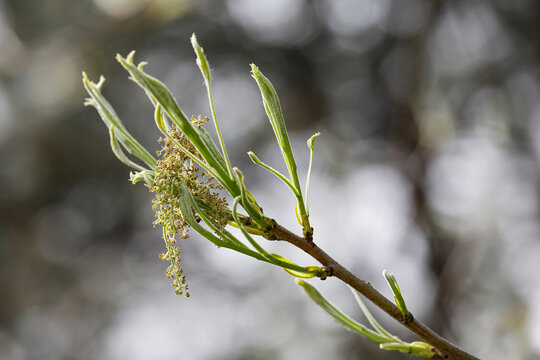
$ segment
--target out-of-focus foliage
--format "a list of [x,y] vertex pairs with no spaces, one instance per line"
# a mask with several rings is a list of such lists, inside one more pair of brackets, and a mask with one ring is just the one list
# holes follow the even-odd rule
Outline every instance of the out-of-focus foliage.
[[[409,311],[483,359],[533,359],[540,356],[540,288],[534,280],[540,256],[540,215],[538,187],[540,148],[540,45],[538,41],[539,3],[533,0],[505,1],[350,0],[286,1],[48,0],[0,1],[0,289],[0,358],[5,359],[149,359],[286,359],[393,358],[329,322],[281,272],[212,247],[194,237],[183,241],[183,266],[193,300],[174,298],[162,276],[160,232],[153,229],[150,196],[128,184],[128,171],[107,148],[109,140],[94,112],[82,106],[84,94],[79,73],[84,68],[93,79],[103,72],[108,78],[107,95],[128,127],[145,146],[157,150],[152,108],[143,92],[129,84],[113,55],[136,49],[140,58],[151,60],[147,70],[164,80],[189,114],[209,114],[205,92],[188,40],[194,31],[211,51],[216,107],[233,165],[241,167],[250,189],[265,206],[265,213],[286,224],[295,205],[284,189],[251,162],[245,151],[252,150],[267,163],[281,164],[257,89],[249,74],[249,63],[256,63],[278,90],[294,151],[299,160],[299,177],[304,179],[310,155],[304,140],[316,131],[321,131],[311,180],[310,219],[318,243],[362,277],[385,289],[379,274],[384,267],[398,275]],[[347,289],[327,280],[321,288],[344,301],[338,305],[351,314],[356,310]],[[391,323],[383,326],[398,333]]]

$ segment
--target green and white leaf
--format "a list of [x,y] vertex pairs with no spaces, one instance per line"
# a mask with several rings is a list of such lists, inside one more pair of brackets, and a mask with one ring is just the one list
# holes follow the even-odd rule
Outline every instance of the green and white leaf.
[[370,340],[380,344],[388,341],[387,337],[383,336],[376,332],[369,329],[363,325],[350,318],[335,306],[328,300],[314,287],[310,284],[300,279],[295,279],[296,283],[302,287],[310,299],[329,315],[336,321],[348,329],[358,333],[363,336],[364,336]]

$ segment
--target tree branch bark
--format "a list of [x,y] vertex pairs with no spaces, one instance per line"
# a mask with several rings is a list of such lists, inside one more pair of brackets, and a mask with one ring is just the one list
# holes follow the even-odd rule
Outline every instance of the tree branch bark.
[[455,360],[479,360],[478,358],[466,352],[437,334],[423,323],[413,317],[406,319],[396,305],[390,301],[379,292],[368,282],[359,278],[352,273],[315,244],[312,240],[308,240],[293,233],[276,222],[270,239],[284,241],[288,242],[304,251],[315,259],[329,271],[331,275],[341,280],[355,289],[374,304],[428,343],[436,348],[440,355],[440,359]]

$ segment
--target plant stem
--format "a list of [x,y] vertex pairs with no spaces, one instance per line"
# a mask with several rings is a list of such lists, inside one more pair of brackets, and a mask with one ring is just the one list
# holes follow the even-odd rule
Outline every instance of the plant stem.
[[442,337],[436,333],[424,324],[412,316],[406,319],[396,305],[386,298],[379,292],[368,282],[359,278],[349,271],[320,248],[311,240],[298,236],[277,223],[268,239],[286,241],[306,252],[329,270],[332,276],[338,278],[362,294],[374,304],[393,318],[402,324],[422,339],[436,348],[440,355],[440,359],[453,360],[479,360],[478,358],[466,352]]

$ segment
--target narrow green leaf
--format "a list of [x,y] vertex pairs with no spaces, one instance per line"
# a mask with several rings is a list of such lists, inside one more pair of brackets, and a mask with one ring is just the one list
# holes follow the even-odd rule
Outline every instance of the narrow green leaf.
[[224,161],[220,154],[217,158],[214,151],[209,148],[207,142],[201,138],[200,134],[191,123],[176,102],[173,96],[167,87],[159,80],[147,74],[142,70],[145,63],[140,63],[137,67],[133,63],[134,52],[132,52],[125,58],[117,54],[117,59],[120,63],[130,74],[130,78],[141,87],[143,88],[155,106],[160,105],[164,111],[169,117],[189,139],[203,157],[210,167],[220,174],[220,178],[223,182],[222,184],[234,195],[238,194],[239,190],[235,185],[233,179],[229,177],[227,169],[223,166]]
[[388,341],[387,338],[371,330],[351,319],[326,299],[315,287],[304,281],[299,279],[295,279],[296,283],[302,287],[310,299],[322,309],[336,321],[348,329],[358,333],[372,341],[380,344]]
[[213,99],[211,84],[211,75],[209,65],[206,57],[204,53],[203,49],[198,42],[195,34],[193,34],[191,38],[191,42],[194,50],[196,54],[197,58],[196,62],[202,74],[205,81],[209,103],[216,132],[218,136],[226,166],[231,179],[233,176],[232,168],[218,122]]
[[294,186],[285,176],[275,169],[264,163],[252,152],[250,151],[249,150],[248,155],[253,162],[258,165],[264,168],[273,174],[285,183],[291,190],[295,196],[298,196],[299,194],[297,190]]
[[156,162],[155,158],[141,145],[140,145],[126,129],[111,105],[104,97],[101,93],[101,89],[106,79],[102,76],[97,84],[89,80],[87,74],[83,72],[83,84],[90,97],[85,102],[85,106],[92,106],[97,110],[100,117],[107,127],[108,129],[112,126],[115,130],[115,137],[129,153],[137,157],[147,164],[149,167],[153,168]]
[[408,316],[411,314],[410,313],[407,308],[396,279],[394,275],[386,270],[383,270],[383,275],[387,281],[394,295],[394,298],[397,306],[404,316]]
[[314,148],[314,143],[317,137],[318,138],[321,134],[322,133],[318,132],[313,135],[307,140],[307,145],[312,151]]
[[403,353],[410,353],[411,345],[407,343],[393,342],[389,342],[387,343],[383,343],[379,345],[380,349],[387,350],[399,351]]
[[437,355],[435,349],[428,344],[423,342],[404,343],[394,342],[390,342],[388,343],[384,343],[379,345],[380,348],[384,350],[401,351],[399,352],[410,354],[414,356],[418,356],[430,359]]
[[432,358],[437,355],[437,352],[435,348],[429,344],[424,342],[418,341],[411,343],[411,354],[415,355],[416,356],[421,356],[428,359]]
[[120,120],[114,109],[109,102],[105,99],[101,93],[101,89],[105,81],[105,77],[101,76],[97,84],[89,80],[87,74],[83,71],[83,84],[90,97],[86,99],[85,104],[87,106],[94,106],[98,111],[102,119],[108,128],[111,124],[112,125],[117,128],[121,129],[126,130],[124,126]]
[[144,89],[148,96],[156,105],[160,104],[162,108],[167,114],[196,146],[198,141],[197,135],[191,123],[183,112],[179,107],[173,96],[166,86],[159,80],[147,74],[143,71],[143,67],[146,63],[142,62],[137,66],[134,65],[133,60],[135,52],[133,51],[125,58],[118,54],[116,58],[119,62],[130,74],[130,79]]
[[132,161],[125,155],[116,139],[113,125],[112,124],[109,128],[111,148],[112,148],[113,152],[118,159],[125,164],[137,170],[142,171],[146,169]]
[[302,270],[293,270],[286,268],[283,269],[291,275],[297,278],[313,278],[318,275],[322,270],[320,266],[310,266],[303,268],[286,258],[277,254],[272,254],[273,257],[285,263],[290,263],[288,264],[295,265]]
[[265,110],[269,119],[281,151],[288,169],[293,186],[296,190],[298,203],[300,204],[299,208],[304,229],[305,235],[311,235],[312,231],[301,190],[300,184],[298,179],[297,168],[284,120],[277,92],[271,83],[260,71],[255,64],[251,64],[252,76],[256,81],[260,90]]
[[154,114],[154,118],[156,125],[161,132],[165,135],[167,136],[169,133],[169,127],[163,115],[163,111],[162,106],[158,104],[155,108]]
[[203,49],[199,44],[196,37],[195,33],[193,33],[191,37],[191,43],[194,50],[196,54],[197,58],[196,62],[198,66],[202,73],[204,79],[209,82],[210,80],[210,71],[208,62]]
[[227,243],[214,235],[200,224],[195,217],[193,213],[197,206],[197,205],[188,187],[183,182],[179,182],[180,191],[180,195],[178,203],[180,210],[186,221],[195,231],[216,245],[220,247],[228,245]]
[[232,210],[233,218],[234,218],[245,238],[248,239],[249,243],[262,255],[270,261],[272,261],[273,260],[271,255],[263,248],[259,245],[253,237],[247,232],[241,224],[237,211],[237,207],[238,203],[242,200],[242,195],[238,195],[234,200]]
[[[260,229],[244,225],[241,226],[249,233],[255,235],[263,236],[266,235],[266,232],[260,230]],[[229,221],[228,224],[236,228],[240,229],[240,225],[234,221]]]
[[199,135],[202,141],[219,164],[225,173],[228,166],[225,161],[218,149],[215,143],[208,132],[204,127],[199,128],[194,128]]
[[313,160],[314,149],[314,145],[315,139],[321,134],[318,132],[313,135],[307,140],[307,146],[309,147],[310,151],[310,157],[308,170],[306,179],[305,194],[305,211],[308,216],[309,216],[309,193],[311,176]]
[[166,86],[159,80],[147,74],[143,71],[143,68],[146,63],[141,61],[138,66],[134,66],[133,59],[136,51],[132,51],[125,59],[119,54],[117,54],[116,58],[123,67],[127,70],[130,75],[130,79],[143,88],[154,104],[160,104],[164,110],[169,116],[190,139],[196,138],[192,124],[177,104],[177,103],[173,96]]
[[391,334],[378,323],[365,304],[362,300],[359,293],[353,288],[349,286],[349,288],[353,294],[358,304],[368,321],[374,329],[378,332],[383,336],[387,337],[391,341],[395,341],[394,336]]
[[[294,178],[297,178],[297,171],[296,164],[290,143],[281,108],[278,96],[275,89],[271,83],[260,71],[254,64],[251,64],[252,76],[256,81],[260,89],[265,109],[276,137],[291,177],[291,178],[295,184]],[[296,190],[300,190],[298,186]]]
[[236,166],[233,170],[236,176],[236,181],[240,189],[241,201],[242,206],[246,211],[253,219],[262,229],[263,231],[267,231],[267,226],[262,212],[259,208],[257,204],[252,202],[252,197],[249,196],[246,188],[245,187],[243,174]]

